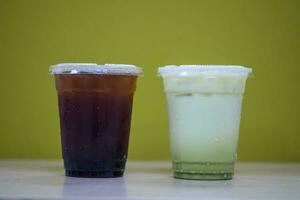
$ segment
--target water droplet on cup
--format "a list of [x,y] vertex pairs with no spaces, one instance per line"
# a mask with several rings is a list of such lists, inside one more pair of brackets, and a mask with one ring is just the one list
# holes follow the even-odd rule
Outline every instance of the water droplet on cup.
[[97,137],[100,137],[101,133],[99,130],[98,133],[97,131],[95,136]]
[[85,150],[84,149],[83,146],[80,146],[79,149],[81,151]]
[[237,153],[235,153],[234,155],[233,153],[232,159],[233,161],[237,160]]

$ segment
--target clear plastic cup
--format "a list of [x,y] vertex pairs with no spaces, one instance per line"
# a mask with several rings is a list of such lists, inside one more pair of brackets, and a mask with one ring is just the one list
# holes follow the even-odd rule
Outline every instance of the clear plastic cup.
[[103,65],[79,63],[66,63],[52,66],[50,69],[51,73],[55,75],[56,86],[58,97],[61,133],[62,151],[66,176],[85,177],[118,177],[123,175],[127,158],[129,134],[130,130],[131,114],[133,97],[136,86],[136,80],[142,69],[131,65],[109,64]]
[[215,65],[183,65],[179,66],[170,66],[160,67],[158,71],[159,75],[163,77],[164,87],[168,104],[169,126],[170,138],[174,175],[175,178],[212,180],[223,179],[232,179],[234,171],[234,164],[237,157],[237,148],[242,100],[245,86],[246,79],[251,72],[250,68],[239,66]]

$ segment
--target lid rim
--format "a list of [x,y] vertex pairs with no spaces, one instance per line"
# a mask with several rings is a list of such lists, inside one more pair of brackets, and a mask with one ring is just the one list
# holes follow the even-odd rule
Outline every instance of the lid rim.
[[246,67],[239,65],[222,65],[202,64],[195,64],[193,65],[178,65],[180,66],[174,65],[169,65],[161,67],[158,68],[158,75],[163,76],[183,76],[202,75],[206,75],[210,74],[215,75],[238,75],[243,76],[248,75],[252,72],[252,68]]
[[51,65],[49,69],[50,73],[55,74],[78,74],[83,73],[92,74],[113,75],[132,75],[137,76],[143,73],[143,69],[134,65],[122,64],[107,64],[101,65],[94,63],[59,63],[61,64]]

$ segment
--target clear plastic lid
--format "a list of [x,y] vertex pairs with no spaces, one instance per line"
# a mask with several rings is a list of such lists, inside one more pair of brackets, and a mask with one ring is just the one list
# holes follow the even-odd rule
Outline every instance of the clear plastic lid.
[[53,74],[78,74],[82,73],[95,74],[100,74],[119,75],[130,75],[137,76],[141,74],[142,74],[142,68],[127,64],[109,64],[99,65],[95,63],[62,63],[60,64],[52,65],[50,68],[50,72]]
[[158,75],[163,76],[183,76],[204,75],[224,75],[243,76],[248,76],[252,71],[252,69],[250,68],[245,67],[236,65],[182,65],[178,66],[174,65],[167,65],[169,66],[159,67],[158,71]]

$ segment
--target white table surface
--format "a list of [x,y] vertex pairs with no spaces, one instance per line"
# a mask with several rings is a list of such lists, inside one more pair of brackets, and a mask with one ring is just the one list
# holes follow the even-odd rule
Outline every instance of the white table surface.
[[174,179],[172,176],[171,166],[170,162],[152,162],[128,161],[127,168],[124,178],[107,178],[103,179],[97,178],[92,179],[88,178],[81,178],[65,177],[63,168],[62,161],[37,160],[33,161],[25,160],[0,160],[0,199],[97,199],[105,199],[110,200],[125,199],[144,200],[153,199],[157,200],[164,199],[184,199],[186,200],[195,199],[295,199],[300,200],[300,163],[296,164],[272,163],[238,163],[236,166],[236,173],[233,180],[227,181],[197,181]]

